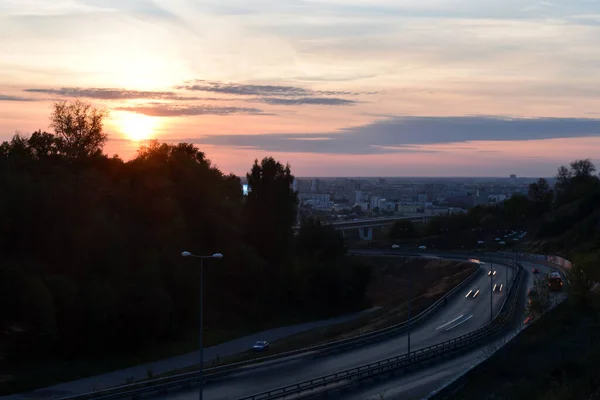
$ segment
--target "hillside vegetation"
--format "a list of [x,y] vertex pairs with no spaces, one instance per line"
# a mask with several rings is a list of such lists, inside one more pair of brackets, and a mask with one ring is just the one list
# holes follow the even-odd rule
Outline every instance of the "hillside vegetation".
[[48,385],[196,349],[199,311],[200,260],[180,255],[185,250],[201,255],[224,254],[224,258],[204,261],[204,310],[205,346],[269,327],[348,312],[370,306],[365,294],[370,278],[370,269],[357,260],[348,258],[343,241],[336,232],[313,221],[304,221],[298,238],[293,236],[298,200],[290,185],[294,178],[289,167],[268,157],[251,165],[246,177],[253,190],[244,197],[239,177],[221,172],[195,145],[151,142],[142,146],[130,162],[103,154],[106,138],[101,125],[106,114],[81,101],[56,103],[50,120],[55,133],[37,131],[27,137],[19,135],[0,145],[0,360],[0,385],[2,394]]
[[[464,216],[437,219],[439,224],[463,224],[463,228],[476,230],[480,235],[493,236],[498,229],[507,224],[529,230],[528,241],[519,245],[519,249],[548,254],[558,254],[575,262],[569,274],[568,300],[543,316],[492,357],[467,375],[467,384],[450,398],[457,400],[492,399],[496,400],[509,399],[591,400],[600,398],[600,345],[597,339],[600,334],[600,299],[597,290],[591,290],[596,282],[600,281],[600,187],[594,165],[588,160],[579,160],[558,169],[556,186],[552,191],[542,179],[530,186],[529,197],[515,197],[496,207],[483,207]],[[502,221],[493,221],[501,216]],[[472,218],[478,214],[481,218]]]

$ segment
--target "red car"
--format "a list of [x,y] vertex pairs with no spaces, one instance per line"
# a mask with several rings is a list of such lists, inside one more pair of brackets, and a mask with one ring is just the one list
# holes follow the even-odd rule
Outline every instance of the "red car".
[[537,274],[540,272],[538,268],[532,268],[532,273]]

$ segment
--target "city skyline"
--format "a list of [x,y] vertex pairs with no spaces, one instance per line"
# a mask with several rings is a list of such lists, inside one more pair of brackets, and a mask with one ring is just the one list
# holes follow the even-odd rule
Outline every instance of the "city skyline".
[[507,177],[511,174],[526,177],[553,176],[558,166],[579,158],[591,158],[597,165],[600,146],[600,51],[595,44],[600,34],[600,5],[585,1],[493,0],[483,3],[472,0],[433,0],[417,2],[405,0],[315,0],[297,1],[183,0],[137,1],[96,0],[5,0],[0,7],[0,140],[8,140],[17,131],[27,135],[38,129],[47,130],[52,101],[79,98],[111,111],[105,125],[109,138],[104,152],[129,159],[146,139],[197,144],[221,170],[241,175],[248,171],[253,161],[268,155],[291,164],[294,175],[319,177]]

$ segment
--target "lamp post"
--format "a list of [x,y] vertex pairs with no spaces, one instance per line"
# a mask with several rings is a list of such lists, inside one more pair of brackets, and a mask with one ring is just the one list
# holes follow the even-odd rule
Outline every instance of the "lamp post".
[[223,258],[223,254],[219,253],[214,254],[209,256],[203,256],[195,255],[187,251],[184,251],[180,254],[184,257],[190,257],[199,258],[201,262],[200,267],[200,279],[199,302],[199,354],[199,386],[199,400],[203,400],[203,331],[203,269],[204,259],[211,258],[216,258],[218,259]]
[[[410,276],[408,276],[409,285],[408,286],[408,295],[409,299],[408,304],[408,319],[407,342],[407,351],[410,356],[411,333],[411,313],[412,291],[412,284],[413,284],[412,280]],[[400,246],[395,244],[393,246],[392,244],[392,249],[396,250],[400,248]],[[407,255],[405,262],[404,260],[403,266],[405,267],[407,263],[407,260],[411,258]]]
[[490,279],[490,323],[494,322],[493,321],[493,278],[494,274],[493,265],[493,260],[491,257],[490,262],[490,272],[491,270]]
[[[507,253],[503,250],[503,252],[505,260],[505,290],[508,290],[509,282],[509,269],[508,264],[506,261],[506,257]],[[506,244],[505,241],[501,241],[500,240],[499,245],[503,246]],[[503,249],[505,249],[504,246]]]
[[[489,260],[490,266],[490,270],[489,274],[490,278],[490,315],[491,317],[490,322],[494,321],[493,320],[493,278],[494,274],[493,265],[493,258],[492,256]],[[485,243],[483,240],[479,240],[477,243],[482,246],[482,253],[485,258]]]

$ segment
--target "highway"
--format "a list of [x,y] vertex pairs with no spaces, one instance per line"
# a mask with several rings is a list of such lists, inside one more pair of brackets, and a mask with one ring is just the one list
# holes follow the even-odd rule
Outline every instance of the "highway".
[[[355,391],[344,392],[344,399],[352,400],[381,399],[380,394],[384,393],[384,398],[388,400],[392,399],[413,400],[422,399],[437,388],[461,374],[470,367],[479,363],[488,356],[492,345],[500,346],[504,344],[504,338],[499,338],[489,345],[474,350],[459,357],[404,375],[400,375],[392,379],[384,380],[373,384],[358,386]],[[540,270],[539,277],[555,270],[544,265],[522,262],[525,272],[524,287],[520,301],[520,306],[515,311],[522,314],[528,300],[524,294],[528,288],[532,287],[536,275],[531,272],[534,267]],[[516,324],[522,330],[525,316],[521,315],[516,320]],[[552,296],[556,297],[565,295],[552,293]]]
[[[407,334],[402,334],[397,337],[341,353],[330,355],[312,355],[286,362],[250,369],[245,372],[232,375],[223,380],[206,384],[204,388],[204,398],[208,400],[217,400],[234,399],[321,376],[405,353],[407,349]],[[498,268],[496,275],[491,278],[486,274],[490,264],[482,266],[483,271],[461,292],[455,294],[448,303],[425,321],[415,327],[411,335],[411,351],[457,337],[481,327],[490,322],[490,296],[491,290],[490,283],[505,284],[506,267],[503,265]],[[169,399],[185,400],[197,398],[197,388],[170,394]],[[498,312],[505,297],[506,289],[501,292],[494,292],[492,297],[494,317]],[[479,291],[476,297],[465,297],[470,290],[474,293]],[[509,268],[511,275],[515,272]]]

